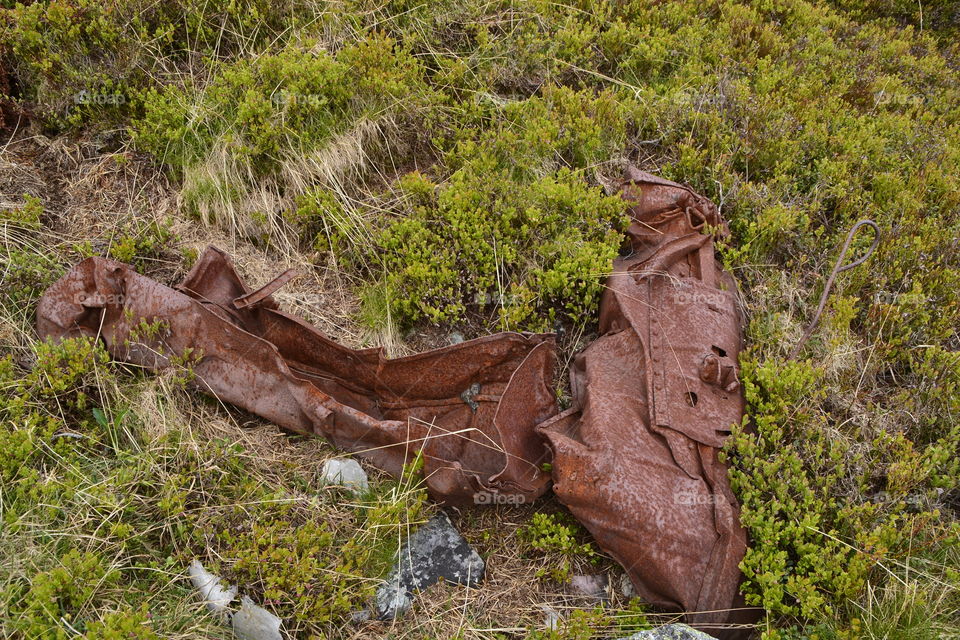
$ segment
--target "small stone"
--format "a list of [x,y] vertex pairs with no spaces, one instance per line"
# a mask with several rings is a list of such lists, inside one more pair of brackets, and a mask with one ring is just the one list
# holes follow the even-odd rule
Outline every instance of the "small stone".
[[376,592],[375,605],[377,610],[378,618],[382,620],[389,620],[401,617],[412,607],[413,595],[407,589],[403,583],[402,576],[399,572],[393,571],[385,582]]
[[283,640],[280,632],[281,620],[265,609],[253,603],[249,597],[243,595],[241,599],[242,607],[233,617],[232,625],[235,635],[241,640]]
[[350,619],[351,623],[356,624],[361,624],[370,620],[372,614],[370,610],[366,609],[362,610],[354,611],[350,613]]
[[452,332],[449,337],[449,343],[452,345],[461,343],[465,341],[463,334],[459,332]]
[[350,458],[330,459],[325,462],[321,472],[326,483],[341,486],[356,494],[363,494],[369,490],[368,476],[357,461]]
[[592,599],[599,600],[603,600],[608,597],[607,588],[609,583],[607,575],[575,575],[571,577],[570,584],[572,590],[579,594]]
[[562,618],[562,616],[553,608],[547,605],[540,605],[540,608],[545,612],[544,625],[545,628],[550,631],[555,631],[559,628]]
[[639,632],[625,638],[618,639],[620,640],[716,640],[714,637],[683,624],[669,624],[649,630]]
[[217,615],[224,616],[229,615],[229,605],[236,597],[238,589],[234,586],[224,589],[220,578],[206,570],[198,560],[194,559],[188,569],[192,584],[197,589],[204,601],[209,611]]
[[621,594],[628,599],[632,599],[638,595],[632,582],[627,574],[623,574],[620,579],[619,585]]
[[414,594],[438,582],[441,578],[448,582],[474,587],[483,579],[485,563],[454,527],[445,513],[440,512],[417,530],[409,539],[400,552],[397,563],[384,583],[378,590],[376,596],[377,616],[384,621],[402,616],[412,605]]

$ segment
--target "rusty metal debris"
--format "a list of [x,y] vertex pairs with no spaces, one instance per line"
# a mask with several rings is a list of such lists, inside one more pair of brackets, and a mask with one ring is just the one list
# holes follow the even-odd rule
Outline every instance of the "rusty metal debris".
[[[296,433],[322,435],[340,448],[355,452],[395,476],[422,450],[427,488],[435,499],[450,503],[475,502],[477,494],[507,494],[531,501],[546,491],[550,477],[540,469],[545,452],[534,425],[556,414],[555,395],[550,387],[555,361],[555,347],[552,335],[501,333],[397,359],[387,359],[380,348],[353,350],[338,344],[302,320],[279,310],[269,294],[290,278],[286,273],[256,292],[244,286],[225,253],[209,247],[176,290],[136,273],[132,267],[104,258],[87,258],[49,288],[38,305],[38,333],[53,339],[81,335],[100,337],[113,358],[157,370],[171,365],[171,359],[194,353],[193,372],[200,387],[224,402],[239,406]],[[140,328],[143,320],[164,328],[155,335]]]
[[686,187],[631,169],[623,189],[632,223],[628,230],[630,255],[616,259],[601,302],[600,337],[574,358],[570,375],[574,406],[538,427],[553,451],[553,489],[557,496],[588,529],[599,544],[626,569],[642,599],[665,609],[693,612],[689,620],[716,633],[716,626],[747,619],[738,589],[741,575],[738,566],[746,550],[746,533],[739,523],[739,508],[717,453],[732,425],[742,420],[744,403],[737,377],[742,321],[738,310],[735,281],[716,263],[712,237],[727,233],[715,205]]
[[[338,344],[301,319],[280,311],[270,295],[293,276],[289,271],[254,292],[242,282],[225,253],[209,247],[179,287],[169,288],[137,273],[129,266],[102,258],[85,259],[46,292],[38,306],[38,332],[43,337],[98,336],[114,358],[157,370],[192,352],[197,385],[223,401],[242,407],[294,432],[320,435],[395,475],[422,449],[427,487],[433,497],[445,503],[531,501],[545,492],[551,480],[542,463],[551,458],[554,492],[588,528],[600,546],[625,567],[640,597],[661,608],[691,612],[690,621],[706,628],[750,618],[737,589],[747,540],[718,450],[745,410],[736,367],[742,328],[733,278],[721,269],[714,256],[713,239],[727,231],[715,205],[688,188],[631,168],[622,190],[633,222],[627,232],[630,254],[615,260],[600,307],[600,337],[575,357],[570,374],[573,407],[559,414],[551,384],[557,352],[550,334],[501,333],[398,359],[386,359],[380,349],[353,350]],[[147,337],[138,328],[144,320],[164,327]]]

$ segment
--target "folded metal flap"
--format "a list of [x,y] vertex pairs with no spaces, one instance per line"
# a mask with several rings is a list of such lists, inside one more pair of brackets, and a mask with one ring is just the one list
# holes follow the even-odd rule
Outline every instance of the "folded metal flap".
[[233,302],[233,306],[238,309],[244,309],[253,307],[262,303],[283,286],[299,275],[295,269],[288,269],[260,288],[250,293],[234,298]]
[[504,468],[489,479],[491,484],[504,483],[514,488],[533,486],[539,492],[545,491],[549,479],[540,466],[547,458],[547,447],[536,431],[537,425],[557,413],[555,396],[548,383],[552,378],[556,358],[552,343],[542,342],[530,351],[511,376],[498,405],[494,421],[505,456]]
[[174,288],[192,298],[214,303],[224,308],[229,307],[231,302],[235,299],[250,293],[250,289],[246,287],[236,272],[231,260],[225,252],[210,244],[203,252],[183,280]]
[[740,421],[744,407],[740,389],[727,390],[703,381],[700,375],[705,359],[712,357],[727,359],[728,354],[735,356],[740,350],[740,335],[734,293],[708,286],[694,278],[657,278],[651,283],[653,308],[649,331],[649,342],[653,360],[654,424],[670,427],[701,443],[716,447],[722,446],[724,437],[733,423]]

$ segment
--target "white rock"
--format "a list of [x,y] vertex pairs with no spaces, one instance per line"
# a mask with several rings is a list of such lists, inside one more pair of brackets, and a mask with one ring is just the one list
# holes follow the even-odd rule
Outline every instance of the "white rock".
[[597,600],[601,600],[608,597],[607,591],[608,579],[606,575],[584,575],[578,574],[571,577],[570,584],[573,591],[581,595]]
[[231,586],[225,589],[222,585],[220,578],[206,570],[196,558],[190,565],[188,569],[192,584],[197,589],[211,612],[220,615],[227,615],[229,611],[229,605],[236,597],[238,588]]
[[249,597],[243,595],[241,599],[242,607],[233,617],[232,623],[234,634],[241,640],[283,640],[280,632],[281,620],[266,610],[254,604]]
[[350,458],[330,459],[325,462],[322,471],[326,483],[342,486],[356,494],[365,493],[369,488],[368,478],[362,467],[354,460]]
[[562,616],[553,608],[548,605],[540,605],[540,608],[545,612],[544,625],[547,630],[554,631],[558,630],[562,619]]

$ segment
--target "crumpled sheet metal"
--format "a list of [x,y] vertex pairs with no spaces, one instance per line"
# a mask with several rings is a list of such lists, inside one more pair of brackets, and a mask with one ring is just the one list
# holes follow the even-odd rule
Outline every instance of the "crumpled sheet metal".
[[[686,187],[631,168],[622,190],[633,222],[627,233],[632,253],[616,260],[600,305],[600,337],[574,358],[570,373],[573,407],[559,414],[551,387],[557,351],[551,335],[502,333],[398,359],[386,359],[380,349],[351,350],[336,343],[302,320],[279,311],[270,294],[292,277],[289,271],[255,292],[244,286],[225,253],[210,247],[176,290],[139,275],[129,266],[101,258],[86,259],[48,289],[38,306],[38,332],[42,337],[99,336],[115,358],[159,370],[192,348],[201,355],[193,366],[200,388],[295,432],[320,435],[395,475],[423,448],[427,486],[434,498],[447,503],[497,503],[497,493],[515,502],[532,500],[545,492],[551,479],[540,466],[551,455],[554,491],[606,550],[626,569],[641,598],[663,609],[692,612],[688,621],[719,637],[735,637],[715,625],[754,621],[756,610],[743,609],[738,565],[746,550],[746,535],[738,520],[738,507],[717,454],[732,424],[742,419],[744,408],[736,364],[742,328],[734,281],[715,261],[712,239],[727,230],[714,205]],[[168,328],[157,344],[143,345],[131,333],[141,319],[163,321]]]
[[628,230],[631,254],[616,259],[601,302],[600,337],[575,356],[570,373],[573,407],[537,427],[553,451],[553,489],[557,496],[590,531],[598,544],[625,567],[641,598],[664,609],[692,612],[688,620],[712,634],[736,635],[717,631],[727,625],[751,620],[756,613],[745,610],[738,589],[747,537],[739,522],[739,507],[717,455],[732,424],[740,422],[745,408],[735,364],[741,345],[742,319],[738,310],[735,283],[715,260],[712,234],[727,233],[714,204],[685,187],[631,168],[622,191],[633,223]]
[[[339,448],[354,452],[395,476],[422,448],[426,484],[433,498],[446,503],[495,502],[491,495],[505,494],[531,501],[547,490],[550,477],[540,469],[547,452],[534,426],[558,412],[551,386],[557,351],[551,334],[501,333],[401,358],[387,359],[379,348],[353,350],[334,342],[303,320],[280,311],[269,294],[290,279],[289,271],[256,292],[245,287],[225,253],[210,247],[176,290],[136,273],[131,267],[105,258],[90,258],[81,262],[47,290],[38,305],[38,333],[43,337],[99,336],[113,358],[158,370],[193,350],[196,384],[222,401],[241,407],[292,431],[324,436]],[[148,339],[135,330],[142,320],[162,322],[163,334]]]

